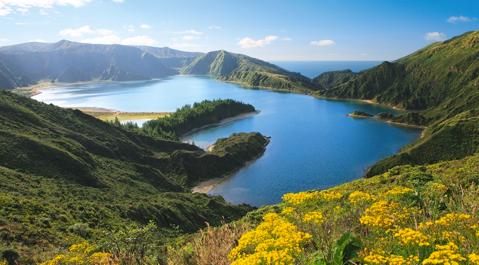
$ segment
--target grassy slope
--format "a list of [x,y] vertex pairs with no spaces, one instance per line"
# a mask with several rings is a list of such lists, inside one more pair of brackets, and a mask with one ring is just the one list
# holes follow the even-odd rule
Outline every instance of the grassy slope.
[[365,99],[372,99],[378,102],[398,106],[410,110],[421,110],[422,114],[432,121],[445,118],[449,118],[478,106],[479,102],[479,94],[477,90],[479,83],[479,35],[479,31],[473,31],[443,42],[433,44],[410,55],[391,63],[386,62],[369,70],[362,72],[356,77],[349,81],[321,92],[324,96]]
[[[240,217],[251,208],[243,206],[232,206],[219,197],[212,197],[202,194],[189,193],[189,185],[204,178],[217,177],[241,166],[237,160],[223,154],[208,153],[194,146],[177,142],[155,139],[129,132],[94,118],[79,111],[64,109],[42,103],[7,92],[0,92],[0,251],[6,248],[12,248],[21,253],[23,263],[32,262],[28,258],[41,258],[54,250],[84,239],[95,240],[103,237],[106,232],[119,229],[133,223],[144,224],[151,220],[167,235],[193,231],[204,226],[205,222],[218,225],[222,220],[230,220]],[[242,146],[256,145],[256,141],[241,139]],[[260,154],[262,150],[252,149]]]
[[[285,250],[287,254],[280,255],[283,261],[290,256],[295,264],[344,264],[348,262],[363,262],[367,264],[420,264],[438,249],[437,245],[455,244],[459,249],[452,248],[452,252],[465,259],[458,264],[476,264],[467,262],[470,254],[479,252],[479,232],[477,225],[479,218],[476,210],[479,205],[476,198],[479,194],[479,154],[460,159],[421,166],[404,166],[396,167],[383,174],[371,178],[358,180],[321,192],[306,192],[285,195],[283,203],[265,207],[249,213],[241,221],[232,223],[216,229],[208,229],[186,239],[178,246],[171,248],[168,254],[173,264],[206,264],[213,261],[217,264],[229,264],[233,259],[227,255],[238,245],[238,239],[243,235],[239,242],[239,250],[242,254],[235,264],[258,264],[258,257],[275,256],[259,249],[269,249],[273,254],[275,250]],[[408,228],[420,233],[422,246],[418,245],[412,236],[399,236],[398,232]],[[312,237],[297,241],[293,236],[298,232],[308,233]],[[304,219],[310,213],[320,213],[321,218]],[[273,222],[261,219],[269,213],[273,213]],[[386,207],[373,208],[381,204],[386,201]],[[387,263],[402,259],[402,263]],[[299,242],[299,249],[295,248],[294,242]],[[263,233],[262,227],[267,228],[268,233]],[[260,244],[264,245],[255,251],[255,247]],[[446,214],[456,214],[447,219]],[[275,235],[273,240],[269,241],[270,235]],[[406,263],[407,259],[412,257],[411,263]],[[216,247],[214,252],[210,251],[212,247]],[[451,256],[445,255],[446,261]],[[373,263],[373,258],[379,261]],[[260,264],[274,264],[267,262]]]
[[189,65],[182,70],[183,74],[206,75],[211,75],[221,80],[240,83],[240,84],[251,87],[258,87],[281,90],[290,90],[306,92],[316,88],[308,78],[296,73],[289,72],[272,64],[250,57],[244,55],[231,53],[222,50],[208,53],[197,58]]

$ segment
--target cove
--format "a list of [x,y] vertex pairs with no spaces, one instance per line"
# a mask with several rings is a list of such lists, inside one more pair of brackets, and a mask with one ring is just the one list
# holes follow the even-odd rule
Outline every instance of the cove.
[[264,155],[215,186],[209,193],[215,195],[220,195],[232,203],[246,203],[257,206],[279,202],[284,193],[331,187],[361,177],[367,167],[379,160],[396,152],[402,147],[418,138],[421,131],[417,129],[397,126],[370,119],[352,119],[346,115],[355,110],[361,110],[372,114],[392,110],[376,105],[363,104],[356,102],[325,100],[299,94],[281,93],[264,90],[245,89],[235,84],[221,82],[207,77],[185,76],[176,76],[155,81],[110,83],[95,83],[65,86],[45,90],[33,97],[38,100],[64,107],[99,107],[123,111],[154,112],[173,111],[179,107],[206,99],[225,99],[229,98],[252,104],[259,110],[259,114],[238,119],[199,131],[185,137],[185,140],[205,148],[220,138],[236,132],[248,132],[257,131],[272,138]]

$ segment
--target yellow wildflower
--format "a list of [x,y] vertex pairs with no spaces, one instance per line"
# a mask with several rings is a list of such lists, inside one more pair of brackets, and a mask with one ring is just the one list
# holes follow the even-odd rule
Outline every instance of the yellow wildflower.
[[458,251],[458,246],[451,242],[445,245],[436,245],[436,250],[430,254],[428,258],[424,260],[422,264],[425,265],[433,265],[437,264],[454,265],[459,265],[461,262],[466,260]]
[[318,197],[319,192],[315,191],[313,192],[307,192],[291,193],[287,193],[282,196],[282,200],[286,202],[294,205],[298,205],[302,204],[307,201],[315,199]]
[[375,264],[382,265],[387,264],[388,260],[387,257],[383,256],[384,255],[373,253],[371,253],[365,257],[364,258],[364,262],[367,264],[371,264],[371,265]]
[[465,221],[471,219],[471,215],[462,213],[449,213],[436,220],[435,223],[436,225],[445,226],[450,226],[450,225],[461,221]]
[[352,204],[356,204],[364,202],[371,201],[373,197],[372,196],[371,194],[365,192],[357,191],[353,191],[349,196],[349,202]]
[[293,207],[286,207],[282,209],[281,214],[287,216],[292,215],[294,212],[295,211]]
[[393,226],[404,222],[411,214],[407,209],[402,209],[398,203],[391,201],[381,200],[374,203],[368,208],[366,209],[364,214],[360,218],[360,223],[364,225],[368,226],[372,228],[380,228],[385,229],[392,228]]
[[254,229],[242,235],[238,242],[238,246],[230,251],[229,256],[232,261],[232,265],[249,264],[289,264],[294,263],[294,259],[303,251],[302,245],[307,242],[313,237],[310,234],[299,231],[298,228],[283,217],[275,213],[268,213],[263,216],[263,221]]
[[338,200],[342,198],[342,194],[340,192],[334,191],[323,191],[322,193],[321,191],[319,195],[321,199],[328,201]]
[[470,254],[468,256],[470,263],[474,264],[475,265],[479,265],[479,255],[474,253]]
[[422,233],[418,231],[408,228],[404,228],[395,233],[394,236],[399,239],[405,245],[414,244],[412,245],[425,246],[429,246],[428,237]]
[[317,225],[319,225],[323,223],[324,219],[323,215],[321,212],[317,211],[313,211],[305,214],[303,218],[303,221],[307,223],[313,223]]
[[386,195],[396,196],[403,195],[408,193],[413,192],[413,189],[405,187],[400,186],[396,186],[386,192]]

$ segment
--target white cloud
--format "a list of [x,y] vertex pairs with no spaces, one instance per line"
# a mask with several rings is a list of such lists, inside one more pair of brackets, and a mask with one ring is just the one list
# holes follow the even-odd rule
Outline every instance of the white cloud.
[[176,34],[183,35],[197,35],[195,36],[203,35],[203,32],[195,30],[196,29],[190,29],[188,30],[180,31],[176,32]]
[[78,38],[83,36],[86,35],[101,35],[99,36],[113,35],[114,31],[107,29],[101,29],[103,28],[97,29],[92,29],[89,25],[85,25],[78,28],[67,28],[60,31],[59,34],[61,36],[74,38]]
[[425,34],[425,39],[429,41],[442,41],[446,39],[447,38],[446,34],[439,32],[429,32]]
[[258,39],[256,40],[249,37],[245,37],[239,40],[238,45],[242,48],[254,48],[263,47],[270,44],[274,41],[278,39],[278,36],[272,35],[268,35],[261,39]]
[[461,23],[472,22],[470,21],[475,20],[475,18],[471,18],[466,16],[462,16],[463,15],[459,16],[452,16],[447,19],[447,22],[455,24],[456,23]]
[[335,42],[334,40],[326,39],[322,39],[324,40],[320,40],[312,41],[311,40],[310,45],[319,47],[323,47],[330,46],[335,44]]
[[141,24],[140,27],[142,29],[151,29],[151,26],[148,24]]
[[212,25],[207,28],[210,30],[220,30],[223,28],[220,26],[216,25]]
[[112,0],[112,2],[117,3],[122,3],[125,1],[123,0]]
[[0,0],[0,16],[5,16],[15,12],[24,13],[28,12],[32,8],[48,9],[52,8],[56,6],[65,6],[80,7],[86,4],[92,0]]
[[286,41],[290,41],[293,39],[289,37],[282,37],[281,40]]
[[142,36],[137,36],[126,38],[121,41],[121,44],[126,45],[130,45],[141,46],[139,45],[148,46],[154,46],[158,45],[158,42],[154,39],[150,38],[149,36],[141,35]]
[[101,36],[84,39],[79,42],[85,43],[96,44],[117,44],[121,43],[121,38],[116,35],[107,35],[105,36]]

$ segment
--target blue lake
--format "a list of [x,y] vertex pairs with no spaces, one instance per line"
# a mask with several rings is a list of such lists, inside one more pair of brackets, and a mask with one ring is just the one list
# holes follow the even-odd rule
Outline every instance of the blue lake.
[[219,184],[209,193],[223,196],[227,200],[234,203],[247,203],[257,206],[279,202],[283,193],[326,188],[359,178],[367,167],[379,160],[396,152],[403,146],[415,140],[420,134],[420,130],[392,125],[369,119],[354,119],[347,117],[348,113],[357,110],[373,113],[392,111],[379,106],[343,101],[324,100],[298,94],[280,93],[263,90],[244,89],[234,84],[221,82],[206,77],[177,76],[163,80],[143,82],[86,84],[49,89],[34,97],[38,100],[66,107],[99,107],[127,111],[172,111],[181,106],[206,99],[230,98],[253,104],[261,112],[256,115],[233,121],[189,135],[185,140],[193,142],[202,147],[206,147],[222,137],[226,137],[233,133],[257,131],[272,138],[264,155]]

